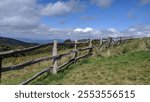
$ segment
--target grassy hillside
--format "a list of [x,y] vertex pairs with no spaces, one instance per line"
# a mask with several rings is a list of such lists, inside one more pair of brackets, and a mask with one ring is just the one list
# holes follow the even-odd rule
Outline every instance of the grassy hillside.
[[90,84],[103,85],[108,84],[106,85],[119,84],[150,84],[150,51],[139,51],[115,57],[106,57],[102,58],[102,57],[93,58],[89,58],[81,61],[74,65],[73,65],[67,70],[63,72],[56,75],[52,75],[43,80],[43,78],[39,79],[38,82],[34,82],[33,84],[39,83],[42,84],[72,84],[80,84],[78,85],[85,84]]
[[[126,42],[121,44],[118,46],[112,47],[109,49],[104,49],[98,48],[94,49],[94,53],[91,58],[81,60],[76,63],[77,64],[72,65],[66,70],[55,75],[48,75],[46,74],[29,84],[150,84],[150,38],[144,38],[142,39],[138,39],[130,40]],[[52,65],[52,61],[44,61],[44,62],[33,65],[28,67],[24,69],[13,71],[7,72],[2,74],[2,83],[0,84],[18,84],[27,79],[31,77],[43,69],[48,67]],[[28,60],[31,60],[45,56],[49,56],[53,54],[51,54],[52,46],[48,47],[46,47],[33,52],[37,54],[31,54],[24,56],[14,57],[8,58],[3,61],[3,67],[7,66],[14,65],[24,62]],[[65,50],[63,46],[59,48],[59,53],[64,53],[69,51],[72,49],[66,49]],[[60,60],[59,65],[63,63],[73,56],[68,56],[68,58]],[[41,49],[43,53],[38,53],[40,52]]]
[[5,51],[16,49],[21,48],[32,46],[38,45],[35,43],[28,43],[14,39],[10,38],[2,37],[0,37],[0,52]]
[[42,77],[32,83],[33,84],[83,84],[109,84],[107,85],[114,84],[150,84],[150,38],[145,38],[141,39],[138,39],[130,40],[120,45],[115,47],[111,47],[111,48],[107,50],[101,49],[98,48],[93,51],[95,51],[94,56],[84,60],[80,61],[76,64],[71,66],[66,70],[63,72],[59,73],[56,75],[51,75],[46,78]]

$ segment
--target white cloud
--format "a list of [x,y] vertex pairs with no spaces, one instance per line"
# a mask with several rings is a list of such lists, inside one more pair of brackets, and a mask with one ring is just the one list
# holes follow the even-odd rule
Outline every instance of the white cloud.
[[117,32],[117,30],[113,28],[109,28],[108,30],[107,28],[107,31],[115,33]]
[[55,29],[54,31],[54,28],[47,26],[41,23],[41,20],[43,16],[65,15],[66,15],[73,12],[77,12],[81,10],[83,6],[79,4],[79,1],[77,0],[71,0],[67,2],[60,1],[55,3],[50,3],[47,5],[39,4],[38,5],[37,0],[0,0],[0,36],[19,36],[26,37],[35,36],[33,37],[41,36],[41,38],[42,38],[47,35],[49,38],[49,39],[57,36],[62,37],[66,35],[64,34],[68,32],[68,30],[60,29]]
[[[75,39],[87,38],[91,37],[95,38],[112,36],[113,37],[130,35],[131,36],[137,36],[141,37],[146,36],[150,36],[150,26],[142,25],[134,26],[122,32],[120,32],[113,28],[110,28],[105,30],[90,28],[91,27],[82,28],[70,29],[72,28],[66,29],[56,28],[44,25],[40,21],[43,16],[52,16],[65,15],[78,11],[82,8],[82,5],[80,5],[78,0],[73,0],[66,2],[61,1],[54,3],[50,3],[47,5],[37,4],[37,0],[0,0],[0,36],[3,35],[28,37],[32,37],[36,38],[36,37],[48,39],[52,39],[57,38],[64,39],[68,38]],[[113,0],[92,0],[94,4],[95,3],[100,3],[99,6],[103,7],[107,7],[111,5],[112,1]],[[89,17],[85,17],[85,19],[92,19]]]
[[111,5],[114,0],[91,0],[92,3],[102,8],[106,8],[110,6],[111,6]]
[[122,32],[120,33],[123,33],[125,36],[125,34],[129,36],[138,37],[150,37],[150,25],[136,25],[134,26],[133,26]]
[[86,29],[78,28],[74,29],[74,32],[84,32],[84,33],[92,31],[93,29],[89,27],[84,28]]
[[50,3],[45,7],[43,8],[42,13],[43,15],[48,16],[60,16],[69,14],[73,12],[77,12],[82,10],[83,8],[83,7],[80,3],[79,5],[79,1],[73,0],[67,2],[59,1],[55,2],[57,3]]
[[12,28],[31,28],[37,26],[39,22],[40,16],[38,12],[38,10],[41,8],[36,4],[36,0],[2,0],[0,3],[0,27],[6,27],[11,29]]

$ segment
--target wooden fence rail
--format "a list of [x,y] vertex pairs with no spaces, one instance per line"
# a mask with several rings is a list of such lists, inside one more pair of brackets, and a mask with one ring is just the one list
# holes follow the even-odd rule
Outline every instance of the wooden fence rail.
[[[108,44],[109,47],[110,45],[111,44],[113,39],[109,38],[107,39],[99,39],[99,44],[93,46],[92,42],[94,41],[91,39],[90,40],[85,42],[80,42],[84,44],[85,43],[89,43],[89,46],[84,48],[77,49],[78,45],[79,44],[81,43],[76,40],[75,39],[74,50],[71,51],[63,54],[58,54],[57,51],[57,46],[58,44],[56,40],[54,40],[53,47],[53,54],[52,56],[44,57],[30,61],[25,62],[20,64],[7,67],[2,67],[2,60],[5,58],[13,56],[14,54],[23,53],[31,51],[38,49],[42,47],[46,47],[47,46],[51,44],[49,44],[37,45],[37,46],[26,48],[22,50],[18,49],[20,50],[14,50],[10,51],[0,52],[0,82],[1,80],[2,73],[9,71],[14,70],[22,69],[26,67],[43,61],[51,61],[49,60],[53,61],[53,67],[47,68],[38,73],[31,78],[21,83],[23,85],[30,83],[32,81],[38,77],[42,75],[47,72],[54,74],[55,74],[60,71],[66,68],[67,65],[68,67],[68,65],[73,63],[80,59],[90,56],[92,54],[93,48],[98,47],[103,45],[103,41],[107,40]],[[60,66],[58,68],[58,60],[69,55],[70,55],[73,54],[73,58],[71,58],[71,59]],[[78,58],[77,56],[79,52],[83,51],[87,50],[88,50],[88,53],[80,56]],[[118,41],[120,41],[119,39]]]
[[47,44],[39,45],[32,47],[21,49],[8,51],[2,52],[0,52],[0,57],[2,58],[6,58],[11,56],[15,56],[14,55],[19,53],[23,53],[35,50],[40,48],[45,47],[51,44],[48,44],[50,43]]
[[49,71],[49,68],[47,68],[43,70],[35,75],[31,78],[21,83],[20,85],[25,85],[29,83],[38,77]]

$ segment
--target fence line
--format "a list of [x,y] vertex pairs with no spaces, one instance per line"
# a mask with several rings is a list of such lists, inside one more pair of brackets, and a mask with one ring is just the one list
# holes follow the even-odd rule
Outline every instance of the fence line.
[[[100,44],[92,46],[94,45],[92,44],[94,40],[90,39],[89,41],[83,42],[78,42],[76,39],[74,45],[74,50],[71,51],[63,54],[58,54],[57,51],[58,43],[55,39],[53,45],[53,55],[50,57],[44,57],[30,61],[25,62],[21,64],[16,65],[7,67],[2,67],[2,60],[5,58],[13,56],[14,54],[23,53],[31,51],[38,49],[42,47],[46,47],[46,46],[50,45],[50,43],[48,44],[39,45],[32,47],[26,48],[22,50],[18,49],[20,50],[16,50],[1,52],[0,55],[0,83],[1,81],[1,77],[2,73],[13,70],[16,70],[26,68],[24,67],[29,66],[37,63],[40,62],[50,60],[48,61],[52,60],[53,62],[53,67],[47,68],[38,73],[31,78],[21,83],[23,85],[27,84],[35,79],[40,76],[47,72],[49,72],[53,74],[58,74],[56,73],[66,68],[65,66],[69,66],[67,65],[74,63],[78,60],[89,56],[92,54],[93,48],[98,47],[102,47],[105,43],[103,42],[107,42],[107,48],[109,48],[111,44],[112,42],[113,44],[113,39],[109,37],[110,38],[104,39],[99,39],[99,43]],[[58,60],[69,55],[70,55],[73,54],[73,58],[66,62],[60,66],[58,68]],[[79,44],[83,44],[85,43],[89,43],[89,46],[84,48],[77,49],[78,45]],[[80,56],[78,58],[77,55],[79,52],[80,51],[86,51],[84,50],[88,50],[88,53]],[[123,39],[124,38],[118,38],[120,39],[116,41],[120,43],[121,43]]]
[[45,47],[51,44],[49,43],[47,44],[39,45],[27,48],[14,50],[8,51],[0,52],[0,57],[5,58],[12,56],[19,53],[23,53],[35,50],[40,48]]

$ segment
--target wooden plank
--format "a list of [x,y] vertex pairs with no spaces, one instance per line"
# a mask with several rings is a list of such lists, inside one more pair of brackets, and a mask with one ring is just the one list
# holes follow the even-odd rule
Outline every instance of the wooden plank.
[[88,50],[92,48],[93,47],[89,47],[85,48],[79,49],[75,51],[71,51],[67,53],[54,56],[50,57],[45,57],[37,59],[30,61],[28,61],[24,63],[13,66],[7,67],[2,68],[1,72],[6,72],[11,70],[15,70],[22,69],[27,66],[29,66],[33,64],[35,64],[39,62],[50,60],[57,59],[59,59],[66,56],[71,54],[72,53],[77,53],[79,51]]
[[78,49],[78,51],[90,50],[92,47],[86,47],[84,48]]
[[30,61],[24,62],[24,63],[13,66],[6,67],[2,68],[1,72],[5,72],[13,70],[23,69],[24,67],[29,66],[33,64],[35,64],[39,62],[50,60],[57,59],[59,59],[68,55],[70,55],[70,54],[75,52],[76,51],[72,51],[64,54],[61,54],[56,56],[46,57],[41,58]]
[[58,72],[65,69],[67,67],[64,67],[69,65],[67,64],[72,64],[73,62],[86,57],[90,55],[91,54],[87,54],[74,58],[71,59],[62,65],[58,68]]
[[40,48],[43,47],[50,45],[51,44],[42,44],[44,45],[39,45],[27,48],[14,50],[8,51],[0,52],[0,57],[5,58],[12,56],[14,56],[16,54],[23,53],[35,50]]
[[73,59],[75,58],[71,59],[62,65],[58,68],[58,72],[64,69],[66,68],[63,68],[72,62],[74,62],[75,59]]
[[51,60],[55,58],[56,57],[58,56],[54,56],[52,57],[45,57],[34,60],[25,62],[26,63],[19,64],[14,66],[6,67],[2,68],[2,72],[6,72],[11,70],[15,70],[22,69],[27,66],[29,66],[33,64],[35,64],[42,61]]
[[0,84],[1,82],[2,70],[2,57],[0,57]]
[[29,83],[38,77],[49,71],[50,68],[46,68],[48,69],[45,69],[35,75],[31,78],[30,78],[27,80],[21,83],[20,85],[25,85]]
[[86,57],[90,55],[92,55],[88,53],[88,54],[83,55],[76,58],[75,60],[78,60]]
[[75,58],[71,59],[62,65],[58,68],[58,72],[65,69],[67,65],[68,67],[68,64],[73,64],[74,60],[78,61],[76,60],[78,60],[86,57],[90,55],[89,54],[85,54],[85,55],[80,56],[74,59]]
[[58,59],[63,58],[61,57],[65,57],[72,54],[73,53],[74,53],[76,52],[72,50],[72,51],[62,54],[60,54],[58,55]]

